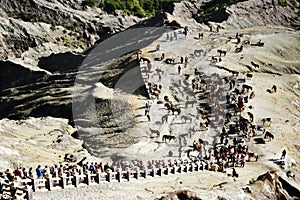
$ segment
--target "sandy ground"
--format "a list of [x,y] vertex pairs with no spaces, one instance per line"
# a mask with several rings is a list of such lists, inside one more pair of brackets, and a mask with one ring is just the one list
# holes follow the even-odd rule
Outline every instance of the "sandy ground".
[[[250,150],[260,154],[259,162],[248,162],[245,168],[238,168],[239,180],[234,180],[226,174],[209,172],[167,177],[148,180],[134,180],[137,184],[122,183],[121,185],[116,184],[111,187],[119,187],[113,191],[96,193],[94,198],[112,199],[116,198],[125,199],[129,196],[133,199],[151,199],[165,193],[180,189],[188,188],[198,193],[204,199],[215,199],[225,193],[228,199],[245,199],[240,189],[249,183],[249,180],[254,179],[259,175],[271,170],[279,170],[282,175],[288,170],[289,166],[280,167],[271,161],[279,158],[283,149],[287,150],[287,164],[293,159],[299,164],[299,123],[300,116],[299,107],[299,73],[300,63],[297,57],[299,53],[299,34],[281,27],[265,30],[259,28],[247,29],[239,32],[243,35],[242,40],[249,40],[255,43],[260,39],[266,43],[264,47],[245,46],[242,53],[234,53],[236,47],[235,39],[228,39],[235,37],[236,31],[223,30],[218,33],[204,32],[204,40],[197,40],[198,32],[191,32],[187,39],[180,33],[178,41],[166,41],[166,35],[143,50],[143,56],[153,60],[164,52],[166,58],[175,57],[177,63],[181,56],[189,56],[189,62],[186,68],[182,65],[181,75],[178,75],[178,64],[168,65],[160,61],[154,61],[149,77],[144,72],[145,82],[157,83],[163,86],[160,97],[160,101],[166,95],[174,102],[174,93],[176,98],[183,100],[178,105],[182,110],[183,115],[197,116],[195,108],[185,108],[183,101],[190,91],[183,87],[174,87],[174,83],[183,82],[184,74],[193,74],[194,68],[197,68],[209,75],[217,73],[223,76],[231,76],[229,72],[220,69],[210,62],[211,56],[217,56],[216,49],[227,50],[227,55],[216,65],[240,72],[240,78],[244,78],[250,68],[254,70],[251,61],[259,64],[261,68],[251,73],[255,76],[251,80],[247,80],[247,84],[252,85],[257,96],[246,105],[252,105],[254,109],[247,108],[242,116],[247,117],[245,113],[250,111],[255,115],[254,124],[261,125],[261,118],[272,117],[272,123],[270,127],[264,127],[275,135],[275,139],[265,144],[255,144],[253,140],[248,143]],[[189,128],[199,124],[199,120],[194,117],[191,123],[182,121],[177,115],[169,115],[168,123],[161,123],[161,117],[168,113],[162,104],[157,104],[157,99],[150,100],[152,106],[150,110],[151,122],[148,122],[142,108],[148,100],[142,97],[132,98],[133,112],[138,125],[132,130],[142,138],[140,142],[126,149],[122,149],[120,155],[142,160],[161,159],[165,160],[179,158],[179,151],[180,145],[178,141],[162,142],[162,136],[169,133],[178,137],[184,133],[189,145],[180,147],[182,151],[181,158],[186,158],[185,150],[189,149],[193,141],[201,138],[209,141],[218,140],[215,136],[220,128],[204,131],[196,131],[191,138],[187,135]],[[220,189],[212,189],[212,185],[219,183],[221,181],[228,181],[230,186]],[[206,56],[193,57],[189,54],[201,49],[206,52]],[[277,93],[270,94],[266,90],[271,88],[274,83],[279,88]],[[299,189],[299,165],[296,168],[296,182],[292,181]],[[164,71],[161,82],[154,70],[159,69]],[[149,128],[161,131],[159,137],[150,133]],[[153,52],[157,44],[160,44],[160,51]],[[147,65],[142,63],[141,70],[145,69]],[[174,154],[169,157],[169,150]],[[298,74],[290,73],[295,70]],[[241,195],[231,196],[239,193]]]
[[[152,71],[157,68],[164,70],[164,74],[160,83],[156,72],[150,73],[150,80],[145,73],[146,82],[152,82],[163,85],[163,87],[160,97],[163,102],[163,96],[167,95],[174,102],[174,95],[182,101],[176,104],[182,108],[182,115],[196,115],[196,110],[190,106],[186,109],[184,105],[185,97],[190,94],[186,87],[174,87],[173,83],[183,82],[184,74],[193,74],[194,68],[197,68],[209,75],[215,73],[225,76],[230,76],[230,73],[211,64],[210,59],[211,56],[217,56],[216,50],[221,49],[226,50],[227,54],[217,65],[241,72],[239,76],[243,79],[250,68],[255,69],[251,65],[251,61],[257,63],[261,66],[256,72],[252,72],[253,76],[252,80],[246,80],[247,84],[251,85],[256,93],[256,97],[247,104],[248,108],[251,104],[253,109],[246,108],[245,112],[241,115],[247,118],[246,112],[251,111],[254,115],[254,124],[262,126],[261,118],[271,117],[273,122],[270,127],[265,128],[275,135],[275,139],[271,142],[264,145],[250,145],[253,149],[263,155],[262,159],[270,159],[270,157],[280,157],[281,152],[285,147],[288,152],[288,156],[299,161],[298,151],[296,147],[299,143],[298,133],[299,125],[299,75],[289,73],[289,70],[296,70],[299,74],[300,62],[297,58],[299,39],[298,34],[287,30],[277,29],[272,30],[252,29],[240,32],[243,34],[242,40],[248,39],[254,43],[260,39],[266,43],[264,47],[245,46],[243,52],[239,53],[234,52],[236,46],[235,39],[227,39],[235,36],[235,32],[222,30],[221,32],[217,33],[204,32],[204,40],[198,40],[194,38],[198,36],[198,32],[193,32],[185,39],[183,35],[179,35],[180,39],[176,41],[166,42],[165,35],[159,40],[143,50],[144,56],[153,59],[160,56],[163,51],[167,57],[175,57],[178,62],[181,56],[189,56],[189,63],[186,68],[181,64],[182,70],[181,75],[178,75],[177,65],[168,65],[160,61],[153,61]],[[169,150],[173,150],[175,157],[178,155],[178,149],[179,145],[172,141],[167,144],[161,142],[162,135],[171,133],[176,136],[187,133],[189,128],[199,124],[199,120],[194,117],[192,123],[182,121],[179,116],[173,115],[169,115],[169,123],[161,124],[161,117],[168,113],[162,104],[156,104],[156,100],[149,101],[153,104],[150,110],[151,122],[147,122],[143,109],[136,109],[136,116],[140,126],[147,129],[147,127],[161,131],[160,137],[154,137],[145,142],[145,140],[129,148],[127,152],[141,152],[141,159],[144,155],[156,157],[159,153],[160,158],[166,156]],[[210,139],[209,135],[214,136],[217,130],[210,129],[207,131],[198,131],[191,138],[187,137],[190,146],[192,141],[200,137]],[[189,54],[202,48],[206,53],[206,56],[202,56],[193,59]],[[139,98],[132,103],[138,108],[144,106],[147,101]],[[271,88],[274,83],[279,88],[277,93],[270,94],[266,90]],[[149,53],[160,42],[160,51]],[[142,64],[142,69],[144,68],[146,64]],[[284,47],[289,46],[289,51]]]
[[[265,43],[265,47],[259,47],[244,45],[244,50],[240,53],[235,53],[236,46],[234,38],[237,30],[222,30],[218,33],[205,31],[203,40],[197,39],[199,30],[190,30],[187,39],[181,33],[178,40],[166,41],[166,35],[143,50],[143,56],[153,60],[152,72],[149,77],[144,72],[145,82],[154,82],[162,85],[160,100],[166,95],[181,108],[182,114],[178,116],[170,114],[167,123],[161,123],[161,116],[168,114],[162,103],[157,105],[157,100],[149,100],[152,104],[150,111],[151,120],[149,123],[144,113],[144,106],[148,100],[142,97],[131,97],[132,112],[138,125],[131,130],[141,141],[125,149],[120,150],[120,155],[133,159],[145,160],[158,159],[179,159],[179,150],[183,151],[180,158],[186,158],[186,151],[193,142],[199,138],[207,140],[211,145],[213,141],[219,142],[216,136],[222,127],[210,128],[206,131],[197,131],[189,138],[189,127],[198,127],[200,122],[196,117],[196,111],[195,106],[186,108],[183,103],[187,95],[191,95],[191,87],[184,84],[184,74],[193,74],[194,68],[197,68],[209,76],[216,72],[222,76],[232,76],[229,72],[218,67],[222,67],[240,72],[239,77],[244,78],[249,69],[254,69],[250,62],[252,61],[260,65],[258,69],[252,72],[253,76],[252,80],[246,80],[247,84],[251,85],[256,93],[256,97],[248,103],[245,112],[241,115],[246,117],[246,112],[251,111],[254,115],[254,124],[262,125],[261,118],[272,117],[272,125],[264,127],[275,136],[274,140],[265,144],[255,144],[253,140],[248,143],[250,151],[257,152],[260,156],[259,162],[247,162],[245,168],[238,168],[239,178],[235,180],[222,173],[209,172],[183,175],[174,175],[162,178],[134,180],[129,183],[108,183],[104,185],[85,187],[74,190],[47,192],[48,199],[80,199],[87,196],[91,199],[152,199],[162,194],[181,189],[188,188],[203,196],[203,199],[214,199],[227,193],[227,199],[243,199],[243,192],[238,192],[241,196],[229,196],[235,194],[252,179],[270,170],[278,169],[283,174],[288,170],[288,166],[281,168],[271,160],[279,158],[283,149],[287,150],[286,163],[290,163],[293,158],[298,164],[296,168],[296,180],[292,181],[299,189],[300,171],[299,165],[300,159],[299,153],[300,149],[299,129],[300,125],[300,78],[299,74],[300,68],[300,62],[298,56],[300,52],[300,45],[299,32],[292,31],[281,27],[275,27],[271,29],[251,28],[238,31],[242,35],[242,40],[249,40],[254,43],[260,39]],[[160,57],[161,53],[165,53],[165,58],[174,57],[178,63],[181,56],[189,56],[189,62],[185,68],[182,64],[180,76],[178,72],[178,64],[172,65],[166,64],[160,61],[153,61],[156,57]],[[187,139],[187,145],[180,145],[178,140],[167,142],[162,142],[162,136],[170,133],[178,138],[181,134]],[[211,56],[218,56],[217,49],[222,49],[227,51],[226,57],[222,57],[222,61],[215,64],[210,63]],[[203,50],[206,54],[198,57],[191,57],[195,50]],[[224,181],[231,183],[223,188],[216,188],[212,186]],[[163,69],[162,79],[159,83],[155,69]],[[192,116],[192,122],[185,122],[180,119],[182,115]],[[278,89],[277,93],[268,93],[266,90],[271,88],[274,83]],[[149,128],[161,131],[159,137],[150,133]],[[41,199],[45,193],[35,193],[35,199]],[[153,52],[157,44],[160,44],[160,50]],[[145,68],[147,64],[141,64],[141,69]],[[211,147],[209,144],[203,152]],[[179,101],[175,102],[175,94]],[[7,128],[2,132],[10,132]],[[181,85],[176,87],[181,79]],[[172,156],[168,155],[171,150]],[[248,107],[252,105],[252,110]],[[21,150],[16,148],[16,152]],[[60,160],[52,160],[56,162]]]

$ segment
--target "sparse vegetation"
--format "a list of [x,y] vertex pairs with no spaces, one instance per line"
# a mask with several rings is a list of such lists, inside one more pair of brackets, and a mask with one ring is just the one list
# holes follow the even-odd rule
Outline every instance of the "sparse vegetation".
[[79,40],[82,38],[82,35],[78,34],[80,35],[76,36],[76,39]]
[[79,47],[83,50],[87,49],[86,48],[84,44],[80,44]]
[[109,13],[113,14],[116,10],[124,10],[124,14],[125,13],[129,15],[134,15],[140,17],[150,16],[154,15],[163,11],[166,11],[173,2],[180,2],[180,0],[121,0],[103,0],[99,5],[102,9]]
[[84,0],[82,3],[82,5],[87,6],[94,7],[92,6],[97,6],[99,1],[95,0]]
[[67,36],[62,36],[60,37],[63,42],[66,43],[68,41],[66,37]]
[[195,19],[201,21],[208,21],[209,19],[209,14],[217,10],[218,9],[225,7],[227,7],[231,5],[236,4],[236,3],[245,1],[247,0],[211,0],[213,1],[208,1],[208,2],[203,4],[198,10],[197,16],[194,16]]
[[289,5],[288,4],[286,0],[278,0],[278,4],[281,6],[285,7]]
[[50,30],[51,29],[53,31],[57,30],[56,29],[56,25],[55,22],[52,22]]

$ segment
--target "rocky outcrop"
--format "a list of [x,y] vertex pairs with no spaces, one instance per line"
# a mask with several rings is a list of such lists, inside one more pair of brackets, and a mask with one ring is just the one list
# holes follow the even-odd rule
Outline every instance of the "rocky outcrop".
[[94,45],[97,40],[110,34],[123,30],[141,20],[139,18],[131,16],[116,16],[108,15],[99,8],[93,7],[83,6],[81,1],[73,0],[69,1],[57,0],[37,0],[21,1],[15,0],[9,1],[1,0],[0,29],[0,59],[13,59],[21,57],[26,58],[28,62],[32,59],[36,61],[38,57],[50,55],[51,53],[68,52],[81,52]]
[[260,26],[275,25],[288,27],[295,28],[299,28],[299,16],[289,7],[284,7],[280,6],[274,1],[270,0],[258,1],[252,0],[248,0],[250,1],[241,2],[226,8],[226,13],[230,15],[227,21],[224,21],[224,26],[240,28],[245,28],[253,26]]
[[266,173],[259,176],[255,182],[250,185],[253,190],[254,191],[248,190],[248,193],[256,199],[266,198],[271,199],[298,199],[300,196],[299,189],[298,189],[290,184],[286,179],[278,175],[278,172],[274,171],[271,171]]
[[17,87],[24,86],[37,82],[47,76],[47,72],[40,70],[36,71],[29,68],[27,68],[19,64],[9,61],[0,61],[0,84],[0,90],[2,95],[4,95],[8,92],[9,88],[12,89]]
[[180,190],[178,191],[177,191],[161,197],[159,198],[154,199],[157,200],[184,200],[188,199],[193,200],[201,200],[201,199],[196,193],[189,190]]

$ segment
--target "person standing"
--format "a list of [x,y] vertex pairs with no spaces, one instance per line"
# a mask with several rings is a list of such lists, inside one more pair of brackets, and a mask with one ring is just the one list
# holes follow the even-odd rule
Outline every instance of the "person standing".
[[274,92],[275,94],[277,90],[277,89],[276,85],[274,85],[273,84],[272,89]]
[[237,179],[239,175],[237,174],[239,173],[237,173],[235,168],[231,169],[233,170],[232,173],[232,177],[237,177]]
[[178,40],[178,36],[176,31],[173,32],[175,40]]
[[181,57],[181,64],[185,63],[184,62],[184,57]]
[[178,72],[179,76],[181,72],[181,67],[182,66],[178,65]]
[[147,115],[148,122],[152,121],[151,120],[149,113]]
[[156,49],[156,51],[159,51],[160,49],[160,44],[157,44]]
[[283,160],[284,160],[286,155],[286,151],[285,148],[282,152],[282,154],[280,159]]
[[37,165],[39,166],[36,168],[36,174],[39,179],[40,179],[44,176],[43,175],[41,168],[41,165]]
[[245,165],[246,159],[245,155],[242,155],[241,158],[241,167],[244,167]]
[[145,114],[146,116],[148,112],[149,113],[151,105],[149,101],[147,101],[147,103],[145,105]]

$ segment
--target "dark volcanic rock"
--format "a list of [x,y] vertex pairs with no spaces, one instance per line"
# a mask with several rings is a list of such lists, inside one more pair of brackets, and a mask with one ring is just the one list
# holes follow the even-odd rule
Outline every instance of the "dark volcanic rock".
[[42,71],[34,71],[18,64],[16,64],[10,61],[0,61],[0,91],[5,92],[4,90],[10,88],[12,89],[16,87],[23,86],[35,83],[40,81],[47,76],[47,73]]
[[[0,22],[0,47],[0,59],[17,58],[25,56],[36,60],[36,56],[31,55],[34,51],[39,58],[43,54],[47,54],[71,51],[74,52],[81,52],[95,44],[98,39],[119,31],[123,30],[139,21],[139,18],[132,16],[117,16],[109,15],[99,8],[83,6],[81,1],[73,0],[68,1],[60,0],[30,0],[26,1],[12,0],[10,1],[0,0],[1,5]],[[28,51],[28,54],[23,54]]]
[[48,71],[52,73],[62,73],[73,72],[77,72],[79,67],[80,67],[85,57],[86,56],[78,54],[76,55],[69,52],[67,53],[57,54],[53,54],[48,57],[42,57],[39,62],[38,65],[39,67]]

